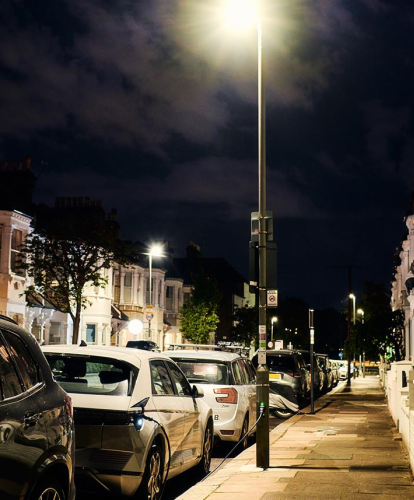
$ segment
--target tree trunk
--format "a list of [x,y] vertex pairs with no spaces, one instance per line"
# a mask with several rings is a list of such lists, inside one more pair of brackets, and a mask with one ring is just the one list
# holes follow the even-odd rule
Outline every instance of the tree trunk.
[[73,320],[73,331],[72,344],[74,345],[78,344],[79,336],[80,323],[81,315],[81,309],[79,305],[77,305],[76,309],[76,313]]

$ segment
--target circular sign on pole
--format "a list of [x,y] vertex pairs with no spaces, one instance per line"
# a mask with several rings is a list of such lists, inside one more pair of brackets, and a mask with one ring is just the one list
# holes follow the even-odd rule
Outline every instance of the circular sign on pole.
[[268,348],[272,349],[273,347],[273,342],[269,341],[268,344]]
[[146,319],[149,321],[151,321],[154,315],[152,314],[146,314]]
[[342,359],[343,355],[342,351],[340,351],[339,354],[340,359]]
[[144,326],[142,321],[138,319],[134,319],[129,322],[128,327],[129,330],[133,335],[137,335],[143,331],[143,326]]

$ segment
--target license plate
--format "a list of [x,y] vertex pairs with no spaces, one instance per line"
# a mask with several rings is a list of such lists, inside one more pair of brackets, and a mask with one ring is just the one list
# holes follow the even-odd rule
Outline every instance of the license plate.
[[281,374],[278,373],[274,374],[270,373],[269,376],[269,380],[277,380],[281,379]]

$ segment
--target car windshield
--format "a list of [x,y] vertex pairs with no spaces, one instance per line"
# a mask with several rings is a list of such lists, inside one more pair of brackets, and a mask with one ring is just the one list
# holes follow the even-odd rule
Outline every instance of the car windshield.
[[195,383],[222,384],[229,384],[227,365],[216,361],[209,361],[172,358],[179,366],[186,376],[189,381]]
[[266,363],[268,367],[270,372],[282,372],[295,371],[296,368],[294,358],[291,356],[285,356],[281,355],[271,356],[267,355]]
[[138,369],[125,362],[113,359],[95,356],[85,357],[48,353],[44,353],[49,364],[55,379],[63,389],[69,393],[126,396],[131,395],[138,373]]

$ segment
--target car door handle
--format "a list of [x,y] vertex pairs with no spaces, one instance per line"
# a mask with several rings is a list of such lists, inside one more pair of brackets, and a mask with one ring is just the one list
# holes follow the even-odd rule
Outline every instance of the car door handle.
[[26,413],[24,416],[24,424],[28,426],[34,425],[38,422],[39,418],[39,414],[38,413],[30,412],[26,412]]

